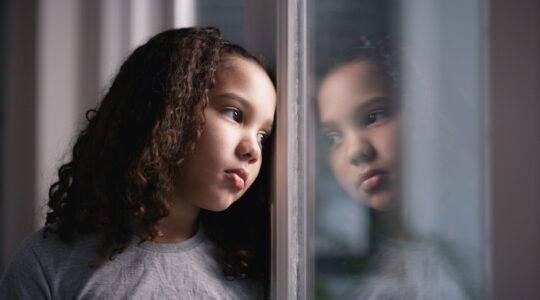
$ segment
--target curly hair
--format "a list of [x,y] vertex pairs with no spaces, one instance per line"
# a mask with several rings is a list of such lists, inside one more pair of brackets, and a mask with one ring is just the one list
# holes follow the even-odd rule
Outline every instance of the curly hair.
[[[57,233],[62,241],[68,242],[83,234],[96,233],[101,237],[98,252],[101,259],[96,266],[112,259],[126,249],[135,232],[143,241],[154,240],[158,235],[157,223],[169,214],[167,197],[174,187],[174,179],[183,160],[193,152],[195,145],[205,126],[204,110],[208,103],[208,93],[215,83],[215,74],[219,64],[228,55],[235,55],[255,61],[264,69],[262,63],[242,48],[224,41],[219,30],[212,28],[185,28],[165,31],[155,36],[134,51],[124,63],[98,108],[87,112],[87,126],[78,136],[73,147],[71,160],[59,168],[58,179],[50,188],[44,235],[50,232]],[[202,212],[199,218],[207,235],[221,250],[220,260],[225,274],[230,278],[255,277],[264,279],[268,278],[269,210],[266,194],[265,172],[268,168],[264,165],[260,175],[251,190],[226,211],[221,213]]]
[[397,94],[400,86],[399,65],[400,54],[396,48],[396,42],[394,38],[388,35],[378,34],[369,34],[359,36],[358,46],[343,51],[341,50],[335,56],[330,67],[322,74],[328,74],[332,71],[344,65],[360,62],[366,63],[370,67],[372,74],[378,77],[388,90]]

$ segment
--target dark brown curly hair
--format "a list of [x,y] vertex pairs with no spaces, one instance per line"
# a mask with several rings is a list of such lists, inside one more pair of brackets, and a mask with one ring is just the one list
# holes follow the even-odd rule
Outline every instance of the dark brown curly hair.
[[[61,240],[68,242],[82,235],[96,232],[100,238],[99,254],[102,259],[99,265],[121,253],[128,245],[135,232],[143,241],[156,239],[158,221],[168,215],[167,198],[173,188],[180,164],[192,151],[205,125],[204,110],[208,103],[208,92],[214,86],[216,69],[225,56],[234,55],[254,61],[265,69],[260,61],[240,47],[224,41],[216,28],[186,28],[170,30],[160,33],[138,48],[127,58],[98,108],[87,112],[88,125],[78,136],[73,147],[71,160],[60,167],[57,180],[50,188],[45,230],[59,235]],[[257,278],[265,280],[269,278],[269,209],[267,199],[268,185],[268,150],[264,150],[261,174],[247,193],[226,211],[218,213],[202,211],[199,217],[206,234],[221,250],[220,259],[225,275],[231,278]]]

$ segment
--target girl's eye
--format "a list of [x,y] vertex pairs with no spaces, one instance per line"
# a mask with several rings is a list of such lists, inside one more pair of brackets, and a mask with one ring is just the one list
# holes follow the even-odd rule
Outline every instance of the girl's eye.
[[268,136],[267,134],[263,132],[259,132],[258,134],[257,132],[257,140],[261,146],[262,145],[263,145],[266,140]]
[[341,135],[339,133],[335,132],[330,132],[325,135],[326,141],[329,146],[335,146],[335,145],[340,143],[342,139]]
[[231,108],[227,108],[222,110],[222,113],[233,120],[238,123],[241,123],[242,121],[242,112],[237,109]]
[[383,110],[378,110],[370,113],[365,116],[363,121],[363,125],[368,126],[374,123],[379,122],[382,120],[386,119],[389,115],[387,111]]

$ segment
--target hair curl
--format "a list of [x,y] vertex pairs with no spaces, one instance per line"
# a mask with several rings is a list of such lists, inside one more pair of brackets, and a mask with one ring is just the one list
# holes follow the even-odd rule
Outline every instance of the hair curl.
[[[208,103],[208,92],[214,86],[216,69],[226,55],[235,55],[261,63],[242,48],[224,41],[216,28],[186,28],[165,31],[152,38],[133,52],[124,63],[98,108],[87,112],[88,125],[79,135],[74,145],[71,160],[60,167],[57,181],[50,187],[45,232],[57,233],[62,241],[68,242],[83,234],[96,233],[100,235],[99,254],[102,259],[98,265],[120,253],[127,247],[134,232],[143,240],[154,240],[158,235],[157,222],[168,215],[167,197],[173,189],[175,177],[183,160],[193,152],[195,145],[205,126],[204,110]],[[268,278],[269,216],[266,194],[267,161],[252,188],[228,210],[221,213],[201,212],[200,219],[207,235],[222,251],[220,258],[225,274],[231,278],[246,277],[258,277],[264,279]]]
[[400,89],[399,63],[400,53],[397,51],[394,39],[388,35],[376,34],[360,35],[358,46],[342,51],[338,53],[329,69],[323,74],[327,74],[336,69],[344,65],[361,62],[368,65],[373,75],[376,76],[389,92],[398,94]]

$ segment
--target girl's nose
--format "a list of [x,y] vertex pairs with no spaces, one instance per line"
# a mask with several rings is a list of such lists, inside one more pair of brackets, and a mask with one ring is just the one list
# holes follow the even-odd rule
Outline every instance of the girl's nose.
[[243,160],[247,160],[249,164],[257,162],[260,158],[261,154],[261,150],[256,138],[245,138],[241,140],[236,149],[236,154]]
[[375,158],[376,153],[375,149],[372,144],[365,140],[362,140],[357,143],[357,145],[352,148],[349,154],[349,160],[352,165],[357,166],[363,163],[367,163],[371,161]]

